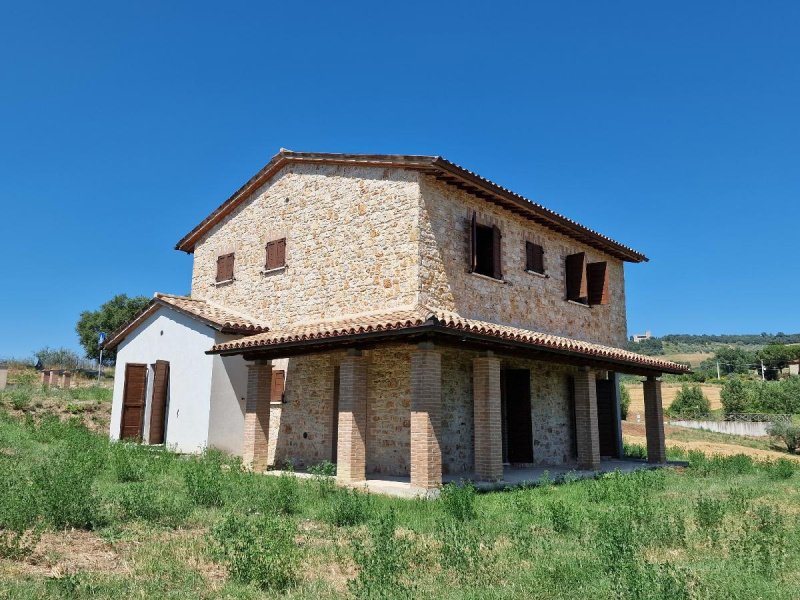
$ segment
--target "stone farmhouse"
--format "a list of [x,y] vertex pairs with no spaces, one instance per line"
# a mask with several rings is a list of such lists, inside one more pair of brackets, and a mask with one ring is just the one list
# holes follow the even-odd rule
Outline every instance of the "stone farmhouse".
[[194,255],[190,297],[158,294],[143,313],[109,338],[106,347],[118,348],[111,438],[137,438],[190,453],[211,446],[238,455],[257,471],[289,462],[300,469],[325,461],[335,462],[339,483],[351,484],[371,478],[401,479],[413,489],[436,489],[444,476],[501,482],[513,468],[545,465],[597,470],[604,459],[622,456],[617,374],[625,373],[643,376],[649,461],[666,461],[659,375],[684,372],[684,366],[626,351],[625,262],[646,262],[646,256],[440,157],[309,153],[281,150],[265,167],[177,243],[177,249]]

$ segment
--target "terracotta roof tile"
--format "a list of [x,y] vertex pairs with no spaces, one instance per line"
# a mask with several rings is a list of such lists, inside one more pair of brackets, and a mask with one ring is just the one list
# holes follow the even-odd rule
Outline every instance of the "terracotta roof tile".
[[164,294],[157,292],[148,306],[138,315],[125,325],[110,335],[104,345],[104,349],[110,349],[115,347],[124,340],[127,335],[163,306],[169,307],[200,321],[221,332],[241,334],[255,334],[269,330],[266,324],[199,299],[183,296]]
[[304,341],[328,339],[374,332],[405,329],[417,327],[446,328],[467,331],[474,334],[522,343],[541,349],[570,353],[631,364],[665,372],[680,373],[688,371],[688,367],[671,362],[617,348],[531,330],[465,318],[454,313],[431,310],[423,306],[351,316],[340,319],[303,323],[242,338],[213,346],[211,353],[246,351]]

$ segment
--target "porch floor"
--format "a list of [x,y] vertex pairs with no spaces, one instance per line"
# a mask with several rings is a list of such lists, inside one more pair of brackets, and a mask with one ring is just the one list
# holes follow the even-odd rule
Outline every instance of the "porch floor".
[[[530,467],[504,467],[504,479],[498,482],[476,482],[474,473],[462,473],[443,476],[443,483],[467,481],[472,480],[477,489],[483,491],[498,490],[523,486],[531,486],[540,484],[545,473],[551,482],[561,482],[568,474],[571,479],[591,479],[603,473],[618,471],[625,473],[643,469],[658,468],[665,465],[654,465],[642,460],[632,459],[610,459],[601,461],[600,470],[579,470],[573,465]],[[366,481],[355,482],[348,487],[383,495],[405,498],[429,497],[434,498],[439,495],[439,490],[426,490],[411,485],[408,476],[395,476],[380,474],[368,474]],[[669,461],[665,466],[685,466],[685,462]],[[296,472],[296,476],[304,478],[310,477],[308,473]],[[279,475],[283,471],[267,471],[268,474]]]

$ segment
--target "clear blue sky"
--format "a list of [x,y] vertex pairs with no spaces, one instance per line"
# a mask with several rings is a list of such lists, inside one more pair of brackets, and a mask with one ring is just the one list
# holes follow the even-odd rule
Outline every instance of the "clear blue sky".
[[173,250],[174,243],[255,172],[282,146],[293,150],[440,154],[648,254],[651,263],[627,267],[629,331],[652,329],[655,334],[800,331],[798,230],[800,209],[800,2],[625,2],[440,3],[252,2],[3,3],[0,31],[0,242],[5,270],[0,282],[0,356],[26,356],[43,345],[79,348],[73,326],[81,310],[95,308],[115,293],[189,292],[191,257]]

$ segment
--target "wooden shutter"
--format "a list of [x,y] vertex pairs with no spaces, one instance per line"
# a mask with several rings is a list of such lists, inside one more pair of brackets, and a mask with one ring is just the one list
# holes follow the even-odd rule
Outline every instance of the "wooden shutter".
[[233,279],[234,261],[234,253],[219,256],[217,260],[217,274],[216,281],[218,282],[227,281]]
[[476,211],[473,211],[471,219],[470,238],[470,271],[474,273],[477,269],[477,218]]
[[542,274],[544,273],[544,262],[543,255],[544,251],[542,246],[531,242],[526,242],[526,268],[527,270]]
[[608,271],[606,262],[597,262],[587,264],[588,294],[588,300],[589,304],[594,305],[600,304],[601,305],[608,304],[609,300],[609,292]]
[[492,230],[493,234],[492,238],[493,246],[493,276],[497,279],[503,279],[502,270],[502,245],[501,241],[502,237],[500,230],[497,226],[493,226]]
[[577,253],[566,257],[565,267],[566,273],[567,300],[579,301],[585,301],[588,297],[588,285],[586,273],[586,257],[585,253]]
[[266,262],[266,270],[276,269],[285,266],[286,244],[286,238],[281,239],[268,242],[266,248],[267,253]]
[[272,375],[271,403],[282,403],[285,389],[285,371],[281,370],[273,370]]
[[120,439],[140,439],[142,435],[142,430],[147,382],[147,366],[143,364],[134,364],[130,363],[125,365],[125,376],[123,396],[123,403],[120,427]]
[[165,440],[165,422],[167,401],[169,386],[169,362],[157,360],[154,367],[153,392],[151,406],[149,437],[148,442],[151,444],[162,444]]

